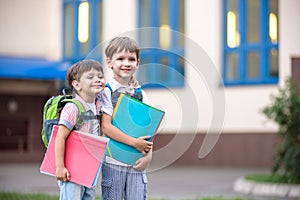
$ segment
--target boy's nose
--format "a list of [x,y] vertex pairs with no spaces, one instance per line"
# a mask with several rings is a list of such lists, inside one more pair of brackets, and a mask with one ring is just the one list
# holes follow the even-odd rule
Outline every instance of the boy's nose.
[[123,65],[128,66],[130,66],[129,60],[128,59],[124,59],[124,61]]

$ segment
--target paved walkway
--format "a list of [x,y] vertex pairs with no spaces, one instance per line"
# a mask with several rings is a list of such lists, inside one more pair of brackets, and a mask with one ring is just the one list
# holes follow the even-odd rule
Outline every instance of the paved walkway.
[[[269,169],[230,168],[224,167],[220,168],[214,167],[193,166],[189,167],[167,167],[156,171],[154,167],[149,168],[148,178],[149,180],[148,194],[149,198],[178,199],[192,199],[198,197],[220,196],[227,197],[251,197],[234,192],[233,187],[234,181],[240,177],[246,175],[251,174],[268,173]],[[14,191],[28,193],[36,193],[59,194],[55,178],[39,173],[39,164],[0,164],[0,191]],[[281,200],[281,198],[261,196],[262,197],[254,197],[255,200]],[[97,193],[100,194],[100,185],[97,188]],[[282,199],[286,200],[288,198],[283,198]]]

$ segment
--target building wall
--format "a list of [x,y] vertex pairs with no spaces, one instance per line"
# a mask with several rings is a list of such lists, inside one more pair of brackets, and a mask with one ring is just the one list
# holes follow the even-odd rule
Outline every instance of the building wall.
[[12,56],[45,58],[51,60],[59,60],[61,57],[61,53],[62,41],[61,36],[62,24],[61,15],[62,5],[60,0],[46,0],[42,1],[36,0],[23,1],[17,0],[12,0],[10,1],[2,1],[0,8],[0,25],[1,29],[0,36],[1,34],[0,41],[1,44],[0,49],[0,55],[5,56]]
[[283,84],[286,77],[291,76],[291,61],[292,57],[300,57],[300,40],[299,36],[300,32],[300,27],[296,25],[298,20],[300,16],[299,10],[300,6],[300,1],[294,0],[286,1],[280,0],[280,21],[279,25],[280,49],[280,53],[279,51],[280,57],[279,61],[280,67],[280,78],[281,76],[280,82],[281,86]]

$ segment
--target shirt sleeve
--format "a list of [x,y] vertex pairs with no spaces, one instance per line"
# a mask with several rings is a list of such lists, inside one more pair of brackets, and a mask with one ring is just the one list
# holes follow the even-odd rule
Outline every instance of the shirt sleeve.
[[73,103],[67,103],[64,107],[61,113],[60,118],[58,124],[66,126],[69,130],[72,130],[76,124],[78,116],[78,110],[77,106]]
[[103,112],[111,116],[112,116],[113,112],[113,106],[111,100],[111,92],[109,88],[106,88],[101,92],[100,97],[101,95],[102,104],[101,108],[101,112]]

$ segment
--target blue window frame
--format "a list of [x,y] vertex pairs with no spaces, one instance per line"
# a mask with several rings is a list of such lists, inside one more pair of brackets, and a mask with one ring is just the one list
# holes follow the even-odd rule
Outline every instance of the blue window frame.
[[[102,26],[102,0],[64,0],[63,5],[63,54],[64,60],[69,61],[73,63],[81,59],[84,59],[102,40],[103,35]],[[100,47],[95,54],[94,50],[93,53],[94,59],[101,60],[102,55]]]
[[274,84],[278,83],[278,0],[224,0],[224,10],[223,14],[224,24],[223,53],[223,78],[225,85],[238,85],[261,84]]
[[139,0],[138,13],[138,26],[140,27],[139,36],[139,43],[141,48],[140,59],[140,66],[138,76],[139,82],[145,86],[143,87],[180,87],[184,85],[184,36],[183,38],[184,30],[184,1],[180,0]]

